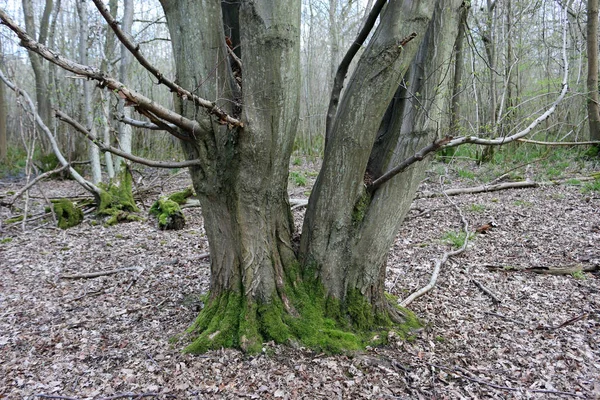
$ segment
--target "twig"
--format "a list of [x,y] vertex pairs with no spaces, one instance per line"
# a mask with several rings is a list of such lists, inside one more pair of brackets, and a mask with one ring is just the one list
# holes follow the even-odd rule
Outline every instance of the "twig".
[[600,141],[594,141],[572,142],[549,142],[539,141],[527,139],[517,139],[518,142],[521,142],[533,144],[549,146],[566,146],[589,145],[600,145]]
[[38,176],[33,180],[14,194],[12,198],[7,202],[3,204],[11,205],[26,191],[40,181],[50,176],[61,172],[70,167],[69,165],[65,165],[50,171],[48,171]]
[[139,267],[125,267],[127,268],[113,269],[115,270],[99,271],[94,272],[72,275],[61,275],[59,279],[86,279],[93,278],[110,275],[122,272],[134,270],[139,270]]
[[116,394],[112,396],[101,398],[97,400],[111,400],[130,397],[128,398],[131,398],[138,399],[146,397],[155,397],[160,396],[160,393],[149,392],[147,393],[126,393]]
[[501,302],[501,300],[490,290],[481,283],[475,279],[471,279],[472,282],[484,293],[491,297],[492,301],[496,304],[502,303]]
[[512,387],[500,385],[484,380],[468,376],[468,372],[462,368],[458,367],[448,367],[436,364],[426,363],[428,365],[432,367],[451,372],[459,377],[479,384],[488,386],[499,390],[519,392],[527,392],[551,394],[563,396],[571,396],[584,399],[587,397],[574,392],[570,392],[541,389],[533,389],[522,387]]
[[35,394],[34,397],[46,398],[50,399],[54,399],[73,400],[78,400],[80,399],[72,397],[56,395],[39,394]]
[[461,218],[465,235],[464,243],[460,249],[453,251],[444,253],[441,259],[436,260],[434,270],[431,276],[429,283],[425,286],[413,293],[399,304],[403,307],[407,307],[416,299],[429,292],[435,286],[442,266],[446,263],[449,258],[460,254],[464,252],[468,244],[470,231],[469,233],[468,223],[461,210],[455,203],[451,201],[449,197],[445,195],[447,200],[456,208]]
[[516,323],[517,324],[522,326],[526,326],[528,325],[524,322],[510,318],[504,315],[498,313],[490,312],[484,312],[485,314],[493,316],[498,317],[505,320]]
[[587,318],[589,314],[588,313],[584,313],[580,315],[579,315],[568,320],[557,326],[552,326],[548,327],[542,326],[541,325],[535,328],[535,330],[556,330],[576,322],[581,320]]

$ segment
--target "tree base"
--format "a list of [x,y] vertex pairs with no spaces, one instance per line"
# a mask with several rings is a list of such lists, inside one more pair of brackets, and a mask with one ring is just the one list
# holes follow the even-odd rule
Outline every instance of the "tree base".
[[385,309],[377,311],[357,290],[349,292],[344,305],[332,298],[326,298],[320,285],[311,288],[304,284],[299,284],[294,287],[286,286],[286,293],[274,296],[270,302],[261,304],[248,302],[244,296],[233,292],[226,292],[209,300],[195,322],[186,332],[192,339],[192,343],[185,348],[184,352],[195,353],[202,353],[212,349],[229,348],[238,348],[247,353],[257,353],[262,350],[264,342],[272,341],[296,347],[301,346],[317,351],[332,353],[339,353],[363,349],[367,346],[381,345],[387,342],[388,334],[392,331],[402,338],[409,338],[421,325],[413,313],[394,304],[391,297],[385,299]]

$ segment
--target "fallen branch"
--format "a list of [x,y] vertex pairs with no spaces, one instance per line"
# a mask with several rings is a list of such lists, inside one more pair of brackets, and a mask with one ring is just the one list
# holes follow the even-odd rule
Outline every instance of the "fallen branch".
[[[202,127],[199,122],[185,117],[159,104],[139,93],[127,87],[119,81],[106,75],[99,69],[92,66],[80,64],[64,57],[58,53],[39,43],[26,33],[11,17],[0,8],[0,19],[4,25],[17,34],[20,40],[20,45],[37,54],[54,64],[66,70],[87,78],[97,81],[100,87],[107,88],[136,107],[137,111],[144,110],[148,113],[152,113],[156,117],[174,124],[191,135],[187,140],[193,140],[193,136],[200,133],[206,132]],[[210,104],[211,108],[216,107],[213,103],[203,100]]]
[[589,314],[587,313],[583,313],[568,320],[557,326],[552,326],[548,327],[542,326],[541,325],[535,328],[537,330],[556,330],[576,322],[581,320],[587,318]]
[[132,398],[137,399],[147,397],[155,397],[160,396],[160,393],[149,392],[147,393],[126,393],[116,394],[112,396],[100,398],[97,400],[113,400],[123,398]]
[[73,400],[80,400],[77,398],[72,397],[57,395],[38,394],[35,394],[34,397],[46,398],[49,399],[54,399]]
[[493,264],[482,265],[489,270],[499,270],[509,272],[529,272],[547,275],[571,275],[580,272],[592,272],[600,270],[600,265],[594,265],[584,266],[579,264],[563,267],[524,267],[506,266]]
[[426,363],[428,365],[432,367],[451,372],[461,378],[497,389],[506,391],[539,393],[560,395],[561,396],[571,396],[584,399],[587,397],[574,392],[569,392],[541,389],[534,389],[523,387],[512,387],[495,384],[495,383],[469,376],[469,372],[462,368],[458,367],[448,367],[436,364]]
[[12,198],[7,202],[1,203],[4,205],[10,206],[25,192],[32,187],[37,183],[42,180],[52,175],[57,174],[65,170],[71,166],[67,164],[50,171],[48,171],[38,176],[33,180],[14,194]]
[[470,234],[467,221],[459,207],[455,203],[451,201],[446,194],[446,199],[456,208],[461,218],[463,225],[463,229],[465,233],[465,237],[463,245],[457,250],[444,253],[441,259],[436,260],[434,270],[431,276],[429,283],[425,286],[413,293],[399,304],[401,305],[399,306],[406,307],[412,303],[416,299],[422,296],[432,290],[436,283],[442,266],[446,263],[449,258],[460,254],[464,252],[468,244]]
[[495,304],[497,304],[501,303],[501,300],[490,290],[481,283],[478,281],[474,279],[470,280],[484,293],[490,297]]
[[93,278],[110,275],[122,272],[136,270],[136,271],[141,269],[138,267],[128,267],[124,268],[117,269],[104,271],[99,271],[88,273],[79,274],[71,275],[61,275],[59,279],[88,279]]
[[538,182],[529,180],[512,182],[507,182],[496,184],[482,185],[473,187],[450,189],[440,192],[421,192],[416,198],[428,198],[444,196],[444,195],[453,196],[467,194],[473,194],[491,192],[509,189],[536,188],[546,186],[554,186],[572,182],[575,181],[583,182],[596,180],[600,175],[600,173],[596,172],[589,176],[560,179],[549,181],[544,181]]
[[73,127],[79,132],[86,136],[88,140],[97,145],[101,152],[109,152],[136,163],[157,168],[183,168],[191,166],[201,165],[202,164],[200,160],[190,160],[182,162],[174,162],[156,161],[138,157],[111,146],[105,145],[103,141],[96,137],[87,129],[79,123],[63,112],[59,110],[55,110],[55,114],[57,118],[67,123]]

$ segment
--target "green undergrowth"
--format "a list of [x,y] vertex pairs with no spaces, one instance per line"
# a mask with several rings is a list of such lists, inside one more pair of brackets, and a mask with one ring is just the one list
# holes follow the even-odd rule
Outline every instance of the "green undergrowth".
[[230,348],[238,348],[248,353],[257,353],[261,351],[265,342],[271,341],[296,347],[301,346],[317,351],[332,353],[353,352],[369,346],[385,344],[390,331],[395,331],[401,338],[408,338],[414,330],[421,326],[417,318],[409,311],[395,305],[394,301],[388,299],[389,305],[395,314],[403,315],[405,323],[399,324],[393,323],[388,311],[376,312],[373,307],[357,289],[349,291],[344,302],[326,296],[323,285],[313,279],[300,280],[294,266],[288,276],[284,294],[274,294],[270,301],[261,303],[248,302],[247,297],[232,291],[226,292],[207,300],[206,305],[194,323],[185,333],[193,341],[183,351],[191,353],[202,353],[211,349]]
[[180,229],[185,225],[185,218],[181,210],[180,205],[184,204],[188,198],[194,195],[194,192],[191,186],[182,191],[174,193],[167,197],[161,197],[151,206],[149,213],[157,218],[159,229],[163,230]]
[[131,172],[125,166],[121,173],[120,183],[98,184],[101,190],[100,201],[97,213],[100,215],[109,216],[106,225],[110,226],[120,222],[129,222],[143,220],[140,216],[136,214],[139,210],[133,198],[132,185],[132,179]]

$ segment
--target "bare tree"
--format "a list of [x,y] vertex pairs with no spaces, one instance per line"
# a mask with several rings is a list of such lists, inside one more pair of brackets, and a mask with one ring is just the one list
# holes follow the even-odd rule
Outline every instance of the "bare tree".
[[587,104],[588,112],[588,119],[590,134],[590,139],[595,141],[600,140],[600,108],[598,92],[598,4],[598,0],[588,0],[587,5],[587,12],[588,16],[587,27],[587,45],[588,67],[587,83],[588,93],[588,100]]

